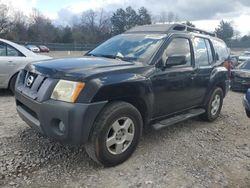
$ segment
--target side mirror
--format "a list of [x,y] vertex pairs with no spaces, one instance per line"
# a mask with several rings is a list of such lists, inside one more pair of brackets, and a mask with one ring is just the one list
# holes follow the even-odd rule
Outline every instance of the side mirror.
[[165,67],[169,67],[179,65],[185,65],[187,62],[186,56],[169,56],[166,61],[165,66]]

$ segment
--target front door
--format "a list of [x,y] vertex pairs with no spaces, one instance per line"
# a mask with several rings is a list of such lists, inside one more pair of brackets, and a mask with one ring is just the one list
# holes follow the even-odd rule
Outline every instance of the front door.
[[157,118],[172,114],[189,108],[194,105],[194,92],[194,86],[193,82],[195,75],[195,69],[193,63],[194,56],[192,48],[193,49],[191,41],[189,38],[177,37],[173,37],[167,45],[163,52],[162,57],[160,61],[167,62],[168,57],[179,56],[186,56],[186,63],[182,65],[170,66],[171,67],[166,66],[166,68],[157,68],[155,75],[151,78],[153,86],[153,90],[155,99],[154,113],[154,118]]

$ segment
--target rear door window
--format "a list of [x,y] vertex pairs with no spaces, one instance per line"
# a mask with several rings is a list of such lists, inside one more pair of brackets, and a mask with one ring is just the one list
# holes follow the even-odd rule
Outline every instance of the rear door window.
[[209,55],[207,47],[205,40],[206,39],[196,37],[194,40],[195,54],[195,60],[196,64],[198,64],[200,66],[208,66],[210,64],[209,61]]

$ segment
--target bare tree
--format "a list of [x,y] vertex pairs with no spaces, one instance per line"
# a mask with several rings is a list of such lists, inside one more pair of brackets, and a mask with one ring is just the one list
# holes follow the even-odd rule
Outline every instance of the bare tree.
[[175,18],[175,14],[171,11],[169,12],[168,13],[167,18],[167,22],[170,23],[172,23],[173,22]]
[[241,38],[241,34],[240,31],[236,30],[234,30],[234,37],[236,41],[237,39],[237,41]]
[[161,23],[167,23],[178,22],[179,20],[178,15],[172,12],[173,11],[168,12],[162,11],[158,17],[158,22]]
[[8,16],[8,12],[9,10],[7,6],[3,4],[0,4],[0,34],[2,34],[6,32],[8,29],[9,24],[10,26],[10,21]]
[[165,11],[162,11],[159,16],[159,21],[160,23],[164,23],[167,22],[167,15]]

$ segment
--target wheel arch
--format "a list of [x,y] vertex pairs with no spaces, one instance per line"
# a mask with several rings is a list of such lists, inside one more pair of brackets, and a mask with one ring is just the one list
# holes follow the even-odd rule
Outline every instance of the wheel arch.
[[154,98],[153,93],[151,90],[150,83],[146,82],[140,82],[126,83],[110,86],[105,86],[99,90],[97,94],[93,97],[91,102],[106,101],[110,102],[121,101],[126,102],[132,105],[137,108],[137,109],[140,113],[143,119],[143,124],[146,125],[148,124],[151,118],[153,110],[153,104]]
[[9,77],[8,84],[8,89],[10,89],[10,85],[11,81],[13,78],[13,77],[18,75],[20,71],[19,69],[18,71],[17,71]]

